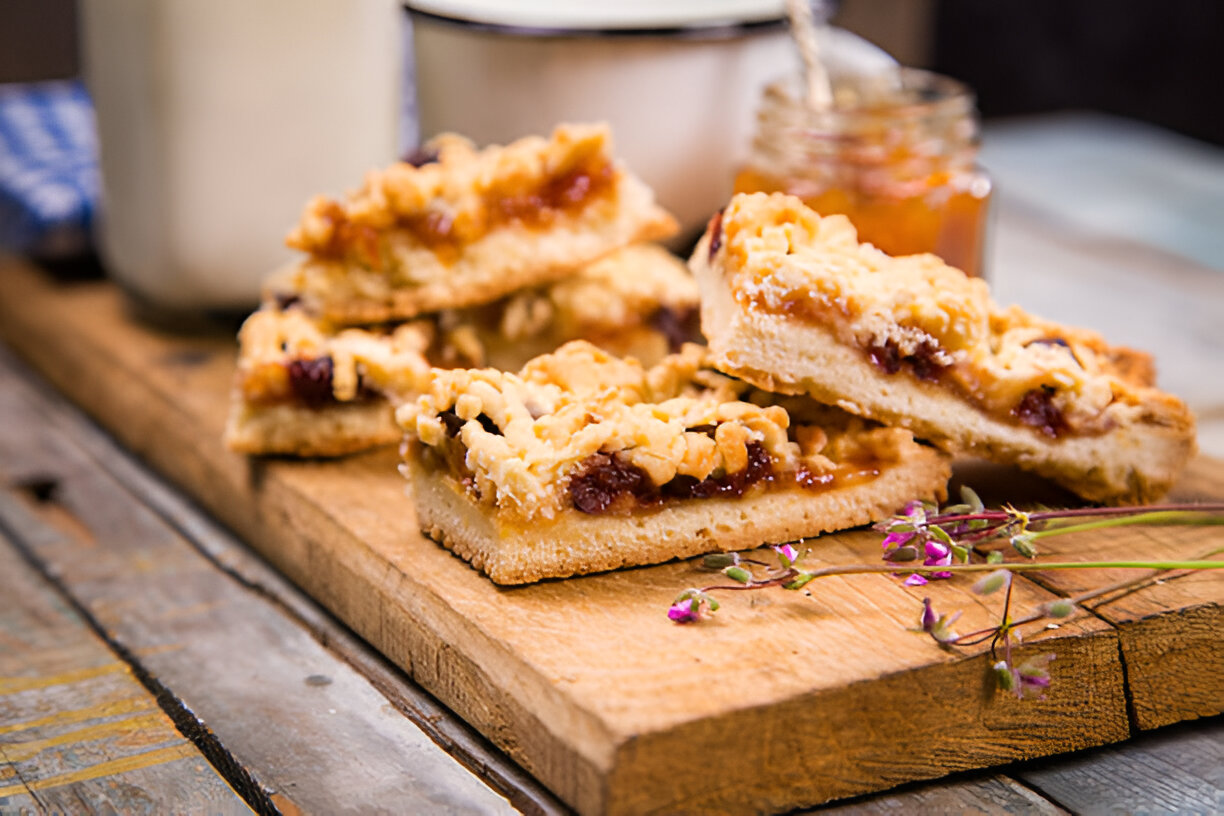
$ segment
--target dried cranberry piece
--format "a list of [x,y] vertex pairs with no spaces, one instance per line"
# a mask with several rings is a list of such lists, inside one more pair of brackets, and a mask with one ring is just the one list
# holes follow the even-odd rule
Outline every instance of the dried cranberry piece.
[[[439,412],[438,416],[445,426],[447,435],[452,438],[457,436],[466,421],[462,419],[452,410]],[[490,417],[482,413],[476,418],[486,432],[496,435],[502,435],[501,430]]]
[[1039,388],[1027,391],[1011,414],[1024,424],[1036,428],[1046,435],[1055,438],[1069,429],[1064,414],[1053,402],[1054,388],[1044,385]]
[[333,372],[333,361],[329,355],[311,359],[296,359],[290,362],[288,368],[289,384],[296,398],[310,408],[318,408],[335,401],[332,388]]
[[910,366],[914,374],[923,380],[936,381],[946,366],[936,360],[940,347],[932,341],[923,339],[919,344],[913,355],[908,356],[904,359]]
[[465,423],[453,410],[447,410],[439,413],[438,416],[445,426],[447,435],[452,438],[456,437]]
[[738,495],[735,488],[725,475],[716,479],[710,478],[699,481],[692,477],[679,476],[669,482],[665,492],[669,495],[685,498],[711,498],[721,496],[731,496]]
[[936,381],[947,366],[937,360],[941,348],[937,343],[929,339],[922,339],[913,354],[902,355],[895,341],[889,340],[883,345],[872,345],[866,349],[873,364],[888,374],[896,374],[903,366],[908,366],[913,374],[923,380]]
[[405,155],[402,160],[406,163],[418,168],[428,164],[435,163],[439,160],[439,152],[435,149],[423,147],[418,147]]
[[740,496],[752,485],[759,482],[772,480],[774,475],[771,457],[760,443],[753,441],[746,445],[748,461],[744,469],[715,478],[711,477],[699,481],[693,477],[681,475],[674,478],[663,487],[663,492],[669,496],[681,498],[710,498],[720,496]]
[[571,499],[576,509],[589,514],[607,511],[622,495],[628,494],[640,499],[649,498],[654,489],[647,474],[639,468],[614,455],[596,453],[584,460],[578,473],[571,478],[569,488]]
[[280,311],[284,311],[301,302],[300,296],[294,293],[279,292],[274,295],[277,307]]
[[701,336],[699,326],[699,311],[695,308],[674,309],[667,306],[663,306],[654,312],[649,321],[651,326],[662,334],[667,339],[670,352],[678,352],[685,342],[698,341]]
[[747,444],[747,450],[748,464],[742,472],[746,485],[754,484],[761,481],[772,480],[773,474],[772,459],[761,443],[753,441]]
[[883,345],[872,345],[867,350],[873,364],[888,374],[896,374],[901,368],[901,357],[898,349],[894,343],[890,342]]

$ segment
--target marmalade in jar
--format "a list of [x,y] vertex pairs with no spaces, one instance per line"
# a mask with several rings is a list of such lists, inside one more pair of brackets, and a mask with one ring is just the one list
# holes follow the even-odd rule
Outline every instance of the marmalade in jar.
[[949,78],[911,68],[886,76],[835,78],[833,107],[823,111],[806,107],[796,81],[774,83],[765,89],[752,154],[735,179],[735,192],[783,192],[795,195],[821,214],[846,214],[858,229],[860,239],[896,256],[930,251],[970,275],[981,275],[987,212],[992,186],[989,176],[977,164],[979,128],[973,97],[964,85]]

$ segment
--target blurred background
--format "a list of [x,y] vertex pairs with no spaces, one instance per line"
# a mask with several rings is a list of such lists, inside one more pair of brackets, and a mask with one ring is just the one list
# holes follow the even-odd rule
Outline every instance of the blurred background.
[[[986,119],[1045,111],[1089,109],[1146,121],[1209,143],[1224,144],[1224,51],[1218,40],[1224,29],[1224,4],[1214,0],[840,0],[833,23],[858,33],[891,53],[903,64],[929,68],[965,81],[976,89],[981,112]],[[76,0],[3,0],[0,4],[0,83],[78,76]]]

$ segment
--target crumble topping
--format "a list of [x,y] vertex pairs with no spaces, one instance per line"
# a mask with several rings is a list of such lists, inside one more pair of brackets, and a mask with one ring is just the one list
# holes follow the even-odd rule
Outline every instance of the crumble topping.
[[[536,136],[525,137],[506,146],[490,146],[481,150],[459,135],[443,134],[424,146],[432,160],[422,163],[400,162],[367,175],[361,188],[336,201],[320,195],[309,202],[300,221],[285,240],[289,246],[321,259],[338,259],[377,269],[384,267],[396,241],[409,235],[444,256],[455,246],[475,241],[492,229],[510,221],[545,227],[565,211],[581,209],[594,200],[611,194],[621,173],[610,156],[610,135],[606,125],[560,125],[548,139]],[[396,273],[412,280],[413,268],[395,268]]]
[[[714,495],[764,480],[762,461],[777,475],[802,473],[813,480],[851,463],[896,461],[913,441],[909,431],[881,427],[802,397],[779,397],[711,369],[704,347],[690,344],[648,370],[632,358],[618,359],[577,340],[532,361],[517,374],[491,370],[432,370],[428,391],[415,402],[399,407],[396,417],[409,439],[408,453],[434,451],[441,466],[449,466],[477,499],[517,518],[551,517],[566,507],[606,509],[622,493],[654,497],[664,490],[692,490],[699,483],[730,485],[738,480],[739,487],[705,487]],[[757,468],[751,479],[735,476]]]
[[240,331],[239,387],[246,402],[266,405],[297,401],[317,408],[333,402],[347,402],[372,396],[371,391],[392,398],[418,392],[430,369],[424,355],[432,340],[433,329],[428,321],[412,321],[384,333],[361,329],[347,329],[334,333],[293,305],[284,311],[267,306],[248,317]]
[[844,215],[819,216],[796,198],[781,194],[736,195],[710,231],[711,262],[720,263],[738,302],[747,307],[828,326],[844,344],[858,346],[879,369],[889,374],[905,371],[919,379],[947,383],[989,413],[1030,426],[1047,435],[1105,432],[1114,422],[1107,408],[1138,405],[1139,391],[1155,384],[1150,358],[1141,352],[1109,346],[1098,334],[1041,320],[1014,306],[1003,310],[992,301],[985,281],[968,277],[932,254],[891,257],[869,244],[859,244],[855,228]]
[[697,307],[699,297],[696,284],[683,262],[658,244],[635,244],[616,251],[584,267],[574,275],[554,283],[530,288],[510,295],[494,307],[499,311],[498,330],[507,340],[517,340],[536,335],[551,327],[561,336],[578,337],[640,324],[661,309],[668,309],[678,314],[686,314]]
[[[398,400],[421,391],[430,366],[469,367],[485,365],[493,345],[547,338],[551,347],[575,337],[611,337],[663,314],[690,315],[697,306],[696,285],[684,264],[659,245],[643,244],[627,246],[579,270],[571,279],[526,289],[487,305],[443,311],[396,325],[343,329],[314,314],[292,294],[269,292],[266,304],[245,323],[240,334],[240,387],[247,403],[272,404],[293,400],[315,407],[367,397],[374,391]],[[658,329],[670,341],[679,329],[668,333]]]

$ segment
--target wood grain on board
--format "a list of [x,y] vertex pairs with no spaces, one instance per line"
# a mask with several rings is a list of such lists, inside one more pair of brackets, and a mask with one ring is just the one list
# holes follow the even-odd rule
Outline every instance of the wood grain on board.
[[54,589],[20,558],[4,534],[0,533],[0,712],[0,813],[106,813],[191,811],[221,814],[250,813],[250,809],[177,727],[121,659],[84,623]]
[[[0,323],[9,342],[129,447],[181,485],[296,582],[573,806],[585,813],[782,810],[966,769],[1117,741],[1129,735],[1126,690],[1136,688],[1136,666],[1122,666],[1118,628],[1087,612],[1027,637],[1025,649],[1056,652],[1051,692],[1044,701],[1021,701],[992,692],[986,649],[949,654],[914,632],[924,593],[941,609],[963,609],[962,631],[993,623],[997,600],[973,595],[958,581],[912,590],[883,575],[825,579],[802,593],[759,593],[731,598],[708,625],[675,627],[662,614],[678,590],[707,580],[690,561],[510,589],[498,588],[417,532],[391,450],[330,462],[246,460],[220,445],[235,351],[232,339],[172,336],[128,320],[119,294],[104,282],[58,286],[30,268],[10,263],[4,270]],[[813,557],[845,562],[878,560],[878,536],[859,532],[820,538]],[[1054,596],[1038,582],[1018,580],[1015,601],[1024,609]],[[1220,464],[1206,463],[1190,475],[1187,489],[1212,491]],[[1133,621],[1130,635],[1142,640],[1167,613]],[[1200,587],[1208,611],[1222,584],[1214,577]],[[1162,539],[1179,539],[1185,527],[1152,532]],[[1223,698],[1218,674],[1208,693]]]

